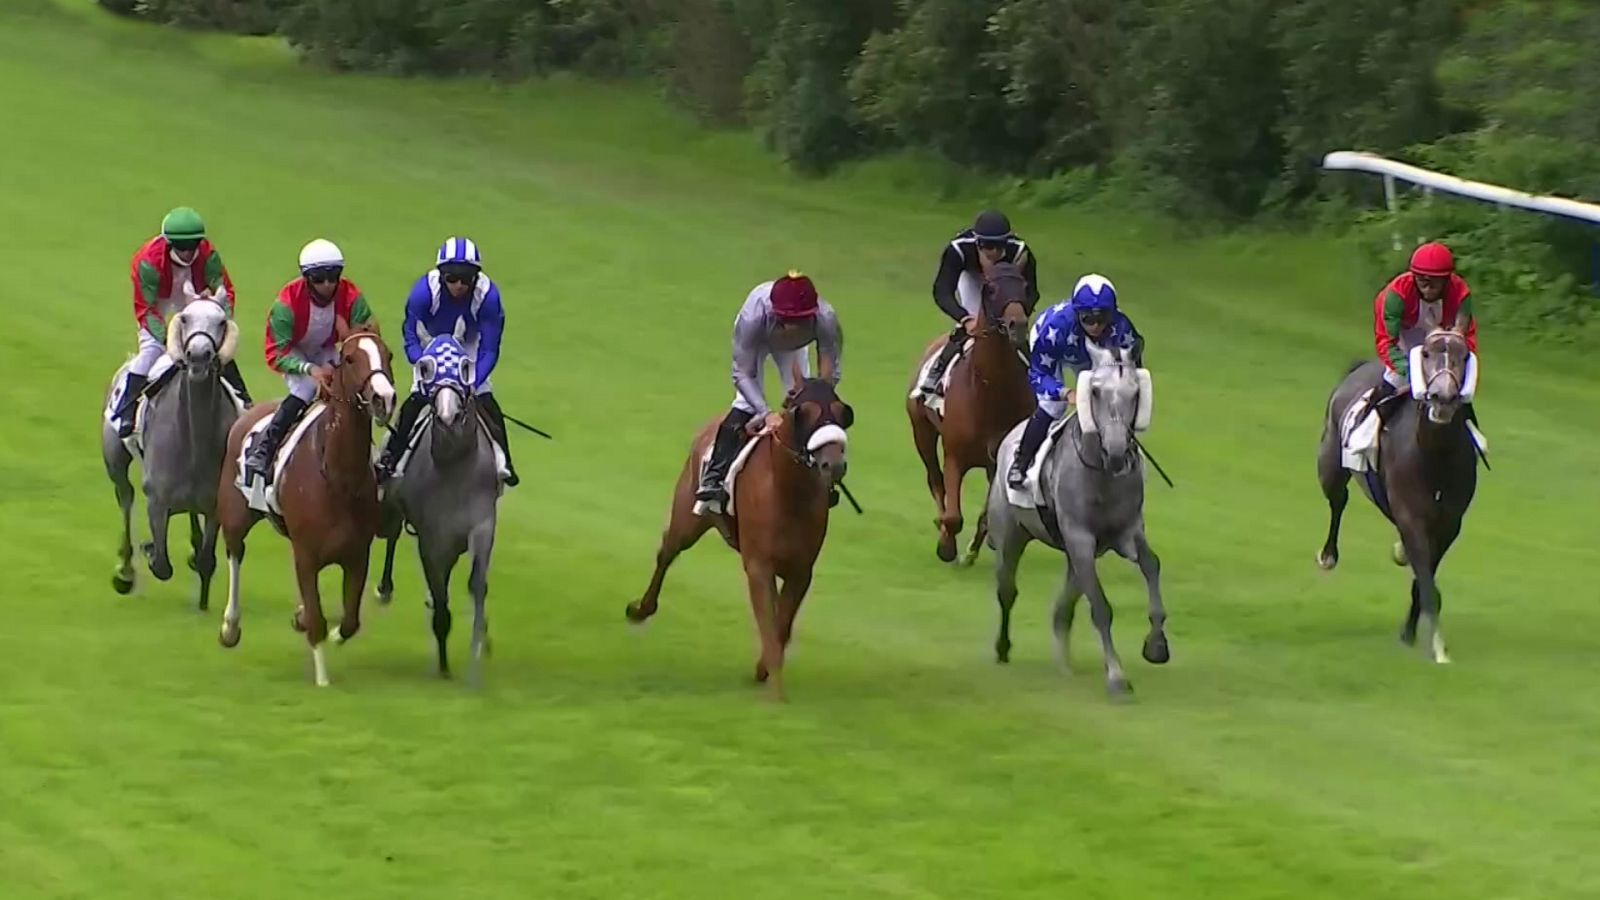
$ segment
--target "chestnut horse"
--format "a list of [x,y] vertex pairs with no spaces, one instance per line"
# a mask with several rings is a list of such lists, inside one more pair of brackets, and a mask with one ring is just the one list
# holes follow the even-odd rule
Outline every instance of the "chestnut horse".
[[[301,600],[293,618],[293,628],[304,633],[311,649],[314,682],[319,686],[329,685],[323,646],[330,636],[319,593],[318,578],[321,569],[337,563],[343,570],[343,618],[332,638],[336,644],[354,637],[360,627],[360,605],[368,571],[369,551],[381,520],[371,455],[373,418],[387,423],[395,404],[390,352],[373,326],[348,327],[341,319],[335,326],[337,349],[331,395],[324,391],[327,407],[292,450],[275,482],[281,517],[273,516],[273,525],[290,539]],[[218,510],[229,566],[229,596],[219,639],[224,647],[235,647],[241,638],[239,588],[246,536],[264,514],[250,507],[236,484],[242,442],[255,423],[275,410],[275,402],[254,407],[231,428],[218,497]]]
[[[1036,402],[1029,384],[1027,363],[1029,306],[1026,279],[1017,265],[1001,262],[985,269],[982,303],[968,352],[951,364],[942,415],[929,408],[921,394],[909,395],[906,404],[917,451],[926,470],[927,484],[936,506],[938,535],[937,556],[946,563],[956,560],[956,538],[964,526],[960,493],[966,472],[981,466],[992,484],[999,444],[1013,426],[1032,415]],[[962,565],[972,565],[985,539],[987,510],[983,511]],[[913,393],[927,360],[944,345],[946,338],[935,339],[922,356],[913,380]]]
[[731,482],[733,501],[727,517],[695,514],[696,491],[701,464],[721,422],[714,419],[698,433],[676,486],[669,521],[657,553],[654,573],[642,599],[626,606],[627,619],[640,624],[656,613],[664,577],[677,556],[694,545],[711,527],[718,527],[727,543],[740,554],[747,577],[749,596],[758,631],[759,654],[755,669],[755,681],[767,683],[771,698],[783,700],[782,669],[797,612],[812,582],[814,566],[823,545],[835,488],[846,472],[846,431],[853,423],[853,410],[839,398],[826,369],[820,379],[806,379],[796,364],[793,393],[785,400],[781,423],[753,440],[760,441]]

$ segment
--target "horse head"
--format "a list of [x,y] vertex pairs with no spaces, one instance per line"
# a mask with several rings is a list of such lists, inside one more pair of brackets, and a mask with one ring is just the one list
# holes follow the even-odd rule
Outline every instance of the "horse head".
[[1028,282],[1020,267],[1011,262],[999,262],[984,268],[981,311],[984,331],[1002,333],[1017,350],[1025,353],[1028,348]]
[[1090,344],[1088,350],[1095,365],[1079,374],[1076,386],[1076,405],[1082,433],[1097,435],[1109,461],[1124,461],[1133,450],[1134,434],[1148,429],[1153,409],[1152,381],[1148,370],[1139,368],[1117,348],[1105,350]]
[[1411,369],[1413,396],[1424,404],[1430,421],[1436,424],[1444,424],[1453,420],[1464,402],[1470,400],[1475,390],[1476,366],[1468,347],[1467,339],[1459,329],[1441,328],[1430,332],[1421,345],[1414,350]]
[[174,317],[168,328],[166,351],[171,358],[185,369],[190,380],[199,380],[211,377],[220,372],[221,366],[231,360],[236,350],[239,337],[239,328],[222,304],[207,297],[195,297]]
[[806,377],[798,360],[793,365],[793,382],[795,386],[785,399],[784,410],[792,434],[795,451],[807,467],[818,470],[837,485],[844,478],[848,464],[846,454],[848,440],[846,432],[854,423],[854,409],[837,395],[832,368],[824,358],[821,365],[821,376],[814,379]]
[[335,319],[335,330],[337,358],[334,364],[336,399],[363,407],[380,423],[387,423],[393,415],[396,396],[392,375],[392,354],[383,341],[375,323],[352,326],[342,319]]
[[455,334],[436,337],[428,341],[417,363],[417,378],[423,392],[429,400],[436,423],[452,431],[467,419],[474,380],[474,361],[467,353],[459,336],[462,328],[459,322]]

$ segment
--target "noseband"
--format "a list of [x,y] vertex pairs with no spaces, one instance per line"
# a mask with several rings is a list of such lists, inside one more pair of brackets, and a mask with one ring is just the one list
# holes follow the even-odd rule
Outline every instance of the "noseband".
[[[357,407],[370,416],[374,413],[371,402],[366,399],[365,394],[373,379],[380,373],[387,375],[385,370],[380,367],[370,369],[366,375],[356,387],[351,399],[335,398]],[[336,358],[331,367],[337,372],[344,368],[342,361],[344,343],[372,335],[364,333],[345,338],[336,345]]]

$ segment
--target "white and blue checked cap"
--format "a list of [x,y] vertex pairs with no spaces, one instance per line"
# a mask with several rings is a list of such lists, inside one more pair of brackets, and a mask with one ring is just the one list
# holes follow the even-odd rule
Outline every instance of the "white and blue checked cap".
[[475,242],[467,238],[461,237],[451,237],[444,242],[439,249],[437,256],[436,264],[441,265],[449,263],[464,263],[482,268],[482,262],[480,252]]

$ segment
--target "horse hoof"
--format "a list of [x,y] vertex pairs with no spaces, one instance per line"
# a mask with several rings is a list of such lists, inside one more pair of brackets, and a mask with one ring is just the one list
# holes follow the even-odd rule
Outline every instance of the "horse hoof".
[[957,548],[953,539],[941,539],[937,547],[936,551],[938,559],[945,563],[950,563],[955,561],[957,557]]
[[1170,659],[1170,650],[1165,635],[1148,637],[1144,644],[1142,654],[1144,659],[1151,664],[1160,665],[1166,664]]
[[635,624],[639,624],[644,622],[649,619],[653,612],[645,612],[640,602],[634,602],[628,604],[625,609],[625,615],[628,621]]
[[769,673],[767,668],[764,663],[758,662],[755,667],[754,678],[754,682],[763,684],[769,681]]
[[1392,548],[1391,558],[1395,565],[1403,567],[1408,564],[1406,553],[1402,542],[1396,542]]
[[996,662],[1000,664],[1009,664],[1010,643],[997,643],[995,648],[996,656]]
[[1130,683],[1124,678],[1108,679],[1107,686],[1107,693],[1109,698],[1114,701],[1129,701],[1133,699],[1133,690]]
[[294,631],[302,634],[306,632],[306,627],[302,618],[302,608],[297,608],[291,617],[291,626]]
[[130,593],[134,586],[134,579],[131,575],[125,576],[119,573],[112,576],[111,581],[114,590],[121,595],[126,595]]
[[1339,561],[1339,557],[1336,552],[1332,553],[1324,551],[1317,555],[1317,564],[1322,570],[1326,571],[1333,570],[1337,565]]
[[230,649],[236,647],[240,641],[242,636],[242,629],[236,625],[231,627],[224,625],[219,634],[219,642],[222,647]]
[[392,584],[386,587],[381,585],[376,590],[374,596],[377,602],[381,605],[386,606],[390,605],[393,599],[393,589]]
[[1416,645],[1416,632],[1412,629],[1403,629],[1399,636],[1399,640],[1404,646],[1413,647]]

